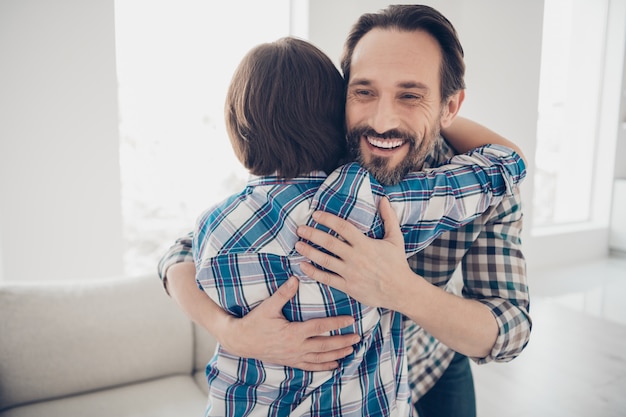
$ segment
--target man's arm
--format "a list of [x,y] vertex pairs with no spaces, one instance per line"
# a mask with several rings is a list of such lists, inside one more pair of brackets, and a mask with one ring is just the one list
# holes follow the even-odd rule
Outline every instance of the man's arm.
[[338,366],[338,360],[350,354],[353,350],[352,345],[358,342],[359,336],[353,335],[319,336],[334,330],[343,328],[353,323],[353,318],[344,316],[318,319],[303,322],[288,322],[282,314],[282,307],[297,293],[298,279],[292,278],[280,287],[277,292],[263,302],[243,318],[235,318],[223,310],[203,291],[198,288],[195,279],[196,270],[193,262],[186,261],[186,253],[190,254],[190,238],[180,238],[162,259],[159,265],[159,274],[162,278],[167,291],[189,318],[214,335],[223,347],[230,352],[239,356],[252,358],[311,371],[331,370]]
[[[347,293],[365,304],[389,308],[403,313],[450,348],[476,358],[487,358],[505,338],[501,320],[496,318],[490,305],[473,299],[466,299],[446,292],[440,288],[431,284],[411,270],[404,256],[402,237],[395,214],[384,198],[380,204],[380,211],[385,223],[385,238],[377,240],[366,237],[347,222],[331,214],[320,212],[315,214],[316,221],[338,233],[339,238],[309,227],[302,227],[297,231],[301,237],[326,249],[338,257],[321,252],[303,242],[298,242],[297,251],[326,270],[318,269],[310,264],[302,264],[302,270],[310,277]],[[515,145],[491,131],[466,119],[457,120],[442,134],[451,136],[451,141],[461,152],[490,143],[500,144],[521,152]],[[516,336],[519,340],[514,344],[523,346],[529,332],[527,326]],[[527,318],[519,321],[529,323]]]
[[508,198],[484,216],[481,227],[465,229],[462,233],[452,233],[449,237],[458,240],[469,239],[471,243],[463,258],[463,297],[475,299],[487,306],[495,317],[500,329],[496,342],[489,356],[476,359],[480,363],[491,361],[508,361],[519,355],[529,341],[532,323],[529,313],[530,303],[526,270],[526,262],[522,252],[521,241],[522,224],[521,199],[518,191],[513,197]]
[[322,212],[315,212],[315,220],[338,233],[340,239],[322,231],[304,226],[297,229],[300,236],[334,253],[337,257],[322,252],[302,242],[295,245],[298,252],[320,266],[333,272],[324,271],[309,264],[303,264],[302,269],[309,277],[346,293],[363,303],[372,306],[387,308],[404,314],[452,349],[471,357],[485,357],[490,353],[498,335],[498,325],[489,308],[477,301],[461,298],[432,285],[411,270],[405,257],[403,238],[394,212],[386,199],[381,199],[380,211],[385,223],[385,238],[377,240],[366,237],[350,223],[336,216]]

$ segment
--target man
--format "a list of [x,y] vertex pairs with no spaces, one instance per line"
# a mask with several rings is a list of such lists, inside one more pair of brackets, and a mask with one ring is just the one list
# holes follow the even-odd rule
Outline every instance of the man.
[[[331,257],[300,242],[297,247],[300,253],[334,273],[324,272],[311,266],[302,269],[309,276],[347,293],[365,304],[388,308],[403,313],[420,327],[409,324],[405,336],[409,347],[410,380],[415,392],[426,392],[445,370],[457,352],[475,358],[479,362],[510,360],[519,354],[528,341],[531,325],[528,313],[528,298],[524,260],[520,250],[521,217],[519,196],[504,203],[469,226],[442,238],[410,260],[410,266],[399,258],[397,231],[387,231],[389,237],[381,241],[366,239],[343,220],[323,213],[317,221],[339,233],[345,242],[303,227],[300,236],[318,244],[339,257]],[[348,81],[346,108],[349,144],[360,150],[360,162],[382,182],[394,182],[408,171],[423,168],[426,155],[433,145],[442,114],[454,111],[463,101],[463,52],[451,24],[441,16],[424,6],[393,6],[380,13],[361,17],[348,37],[342,62],[343,75]],[[464,264],[464,299],[444,291],[459,260]],[[432,352],[418,352],[424,345],[419,341],[427,332],[437,339]],[[429,356],[427,370],[417,364],[423,355]],[[468,362],[458,354],[457,361]]]
[[[398,239],[398,229],[390,228],[383,240],[369,240],[337,217],[322,213],[316,220],[336,231],[344,240],[339,240],[304,227],[299,230],[301,236],[325,248],[339,257],[332,257],[301,243],[297,247],[300,253],[333,273],[319,270],[312,266],[302,269],[311,277],[345,292],[365,304],[399,311],[407,316],[404,334],[408,351],[409,379],[419,416],[475,416],[473,385],[467,355],[480,362],[511,360],[520,353],[528,341],[531,325],[524,259],[520,250],[521,214],[519,195],[515,195],[462,229],[447,233],[407,262]],[[342,66],[348,85],[346,116],[350,145],[356,149],[361,163],[382,183],[396,183],[406,172],[440,164],[452,153],[439,136],[439,128],[455,117],[464,99],[464,68],[462,47],[450,22],[433,9],[423,6],[391,6],[379,13],[363,15],[357,22],[347,40]],[[246,328],[250,336],[267,341],[269,334],[276,345],[246,346],[234,339],[233,320],[216,311],[191,311],[201,304],[193,304],[200,292],[174,288],[174,273],[193,274],[193,265],[177,264],[167,272],[170,291],[189,314],[204,314],[204,326],[222,334],[221,342],[243,356],[253,353],[282,364],[317,370],[334,368],[338,359],[351,352],[350,335],[328,338],[316,335],[347,325],[351,319],[343,317],[303,323],[288,323],[280,316],[280,307],[296,292],[292,282],[234,325]],[[453,271],[463,262],[463,297],[451,294]],[[162,267],[172,262],[164,260]]]

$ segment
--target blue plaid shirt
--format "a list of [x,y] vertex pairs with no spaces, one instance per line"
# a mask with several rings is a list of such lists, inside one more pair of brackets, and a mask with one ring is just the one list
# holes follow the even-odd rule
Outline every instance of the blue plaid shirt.
[[307,261],[295,251],[296,229],[301,223],[322,228],[309,217],[314,210],[324,210],[348,219],[370,237],[381,238],[384,234],[382,222],[376,210],[380,197],[387,195],[399,216],[408,257],[421,250],[444,232],[457,229],[478,217],[490,207],[498,205],[504,197],[513,195],[514,187],[526,174],[522,160],[504,147],[488,146],[466,155],[455,156],[447,166],[425,172],[410,173],[399,185],[384,188],[357,164],[348,164],[327,177],[322,173],[286,180],[270,177],[253,177],[243,192],[233,196],[203,214],[198,221],[193,244],[198,284],[213,300],[233,315],[241,317],[269,296],[293,274],[301,280],[298,295],[282,310],[288,320],[296,321],[350,313],[356,320],[354,326],[341,331],[358,333],[362,336],[352,355],[344,359],[337,370],[325,372],[309,372],[231,355],[219,346],[216,354],[206,368],[210,391],[207,415],[232,416],[259,415],[340,415],[344,416],[411,415],[411,395],[409,389],[403,318],[397,313],[360,304],[343,293],[309,279],[300,271],[300,264]]

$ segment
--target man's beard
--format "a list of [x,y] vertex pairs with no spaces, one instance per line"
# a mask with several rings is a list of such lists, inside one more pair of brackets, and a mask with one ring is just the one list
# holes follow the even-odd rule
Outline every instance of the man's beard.
[[[393,185],[398,183],[405,177],[407,173],[420,170],[424,163],[426,157],[434,147],[437,138],[440,134],[439,124],[439,120],[431,127],[429,137],[424,137],[420,140],[411,132],[393,129],[380,134],[370,127],[365,125],[358,126],[350,130],[346,135],[349,152],[352,158],[371,173],[378,182],[384,185]],[[389,158],[370,155],[370,162],[366,162],[361,150],[360,142],[363,136],[375,137],[380,139],[399,138],[404,139],[409,145],[409,150],[406,156],[396,167],[389,167]]]

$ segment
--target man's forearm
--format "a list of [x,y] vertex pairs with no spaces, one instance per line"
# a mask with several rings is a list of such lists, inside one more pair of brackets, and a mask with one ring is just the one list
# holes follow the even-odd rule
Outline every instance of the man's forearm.
[[198,288],[195,279],[195,275],[196,271],[194,263],[188,262],[183,262],[172,265],[168,268],[167,273],[166,288],[171,296],[190,319],[208,331],[208,332],[217,337],[221,328],[224,328],[232,317],[216,304],[205,292]]
[[417,275],[413,274],[408,278],[407,285],[398,287],[398,303],[396,309],[414,321],[439,340],[450,348],[467,356],[478,358],[486,357],[490,354],[498,335],[499,330],[497,322],[493,315],[487,306],[475,300],[466,299],[447,292],[440,288],[431,284]]
[[196,272],[194,262],[181,262],[168,267],[165,282],[170,295],[190,319],[205,329],[219,341],[221,346],[232,354],[311,371],[326,371],[338,367],[338,360],[352,353],[352,345],[358,342],[359,337],[355,335],[318,336],[351,325],[354,320],[350,317],[341,316],[316,319],[305,322],[288,322],[282,314],[282,307],[297,293],[298,285],[297,279],[291,279],[280,287],[276,292],[243,318],[237,318],[227,313],[196,285],[195,276]]
[[[387,200],[383,199],[378,207],[386,229],[384,239],[372,239],[364,235],[356,226],[337,216],[324,212],[315,212],[313,216],[318,223],[336,231],[340,237],[336,237],[322,230],[306,226],[299,226],[297,234],[305,240],[327,249],[333,256],[302,241],[296,244],[297,251],[313,263],[303,262],[300,269],[309,277],[346,293],[366,305],[385,308],[399,312],[410,318],[443,343],[465,355],[482,358],[488,356],[494,346],[499,330],[496,319],[486,306],[474,300],[469,300],[447,293],[413,272],[405,258],[404,241],[395,213]],[[317,268],[314,264],[321,265],[324,269]]]

